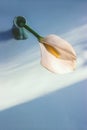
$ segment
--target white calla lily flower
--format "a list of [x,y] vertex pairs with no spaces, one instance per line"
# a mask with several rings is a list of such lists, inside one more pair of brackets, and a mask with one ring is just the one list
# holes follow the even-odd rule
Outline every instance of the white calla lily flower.
[[44,38],[41,36],[36,32],[28,26],[26,25],[23,26],[34,35],[38,40],[40,44],[41,52],[41,64],[47,69],[52,72],[62,74],[66,73],[71,72],[74,70],[75,70],[76,64],[76,54],[73,48],[68,42],[57,36],[53,34],[50,35]]
[[59,37],[55,35],[50,35],[44,38],[40,39],[41,55],[41,64],[47,69],[52,72],[62,74],[66,73],[71,72],[74,70],[75,70],[76,64],[76,54],[74,50],[70,44],[66,41]]

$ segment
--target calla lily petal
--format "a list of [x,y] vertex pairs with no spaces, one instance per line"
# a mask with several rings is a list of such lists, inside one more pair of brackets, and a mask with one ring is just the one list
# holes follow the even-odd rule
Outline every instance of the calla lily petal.
[[50,71],[56,73],[62,74],[66,73],[71,72],[75,69],[76,65],[76,54],[72,46],[66,41],[59,37],[55,35],[50,35],[40,40],[41,54],[41,64]]

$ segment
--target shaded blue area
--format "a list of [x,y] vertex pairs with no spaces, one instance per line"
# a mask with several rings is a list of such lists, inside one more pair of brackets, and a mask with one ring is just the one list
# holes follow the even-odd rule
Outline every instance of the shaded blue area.
[[52,93],[37,99],[28,103],[22,104],[4,111],[0,112],[0,128],[3,130],[25,130],[23,129],[30,130],[28,129],[33,130],[59,130],[57,129],[64,130],[87,130],[87,103],[85,99],[87,99],[87,93],[86,95],[87,90],[86,83],[87,85],[87,80],[85,80],[68,87]]
[[8,0],[6,1],[2,0],[0,4],[0,9],[1,21],[4,20],[2,24],[2,21],[1,24],[5,26],[5,29],[8,25],[10,28],[12,20],[14,17],[15,16],[21,15],[27,17],[28,23],[32,26],[38,31],[42,34],[45,35],[47,33],[54,33],[56,28],[58,29],[55,31],[59,31],[56,33],[62,33],[66,31],[75,26],[78,26],[78,24],[81,24],[81,18],[84,16],[86,16],[87,8],[86,9],[87,3],[87,1],[85,0],[66,0],[67,1],[61,0],[41,0],[16,0],[18,1]]

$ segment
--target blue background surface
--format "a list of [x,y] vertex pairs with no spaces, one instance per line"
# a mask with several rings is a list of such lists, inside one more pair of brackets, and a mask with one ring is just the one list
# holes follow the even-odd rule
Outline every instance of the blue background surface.
[[[87,130],[87,0],[35,0],[1,0],[0,3],[0,130],[60,130]],[[76,51],[77,55],[77,66],[76,70],[72,73],[64,75],[56,75],[48,71],[40,65],[40,48],[37,39],[33,35],[29,33],[29,38],[26,40],[14,40],[11,30],[12,31],[13,20],[15,16],[23,16],[27,19],[27,23],[41,35],[45,37],[50,34],[55,34],[61,37],[70,42]]]

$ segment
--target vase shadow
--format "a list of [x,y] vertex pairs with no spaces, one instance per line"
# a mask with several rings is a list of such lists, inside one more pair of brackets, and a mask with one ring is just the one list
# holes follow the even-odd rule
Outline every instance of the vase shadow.
[[2,32],[0,32],[0,43],[2,41],[6,41],[10,40],[14,38],[12,33],[12,29],[7,30]]

